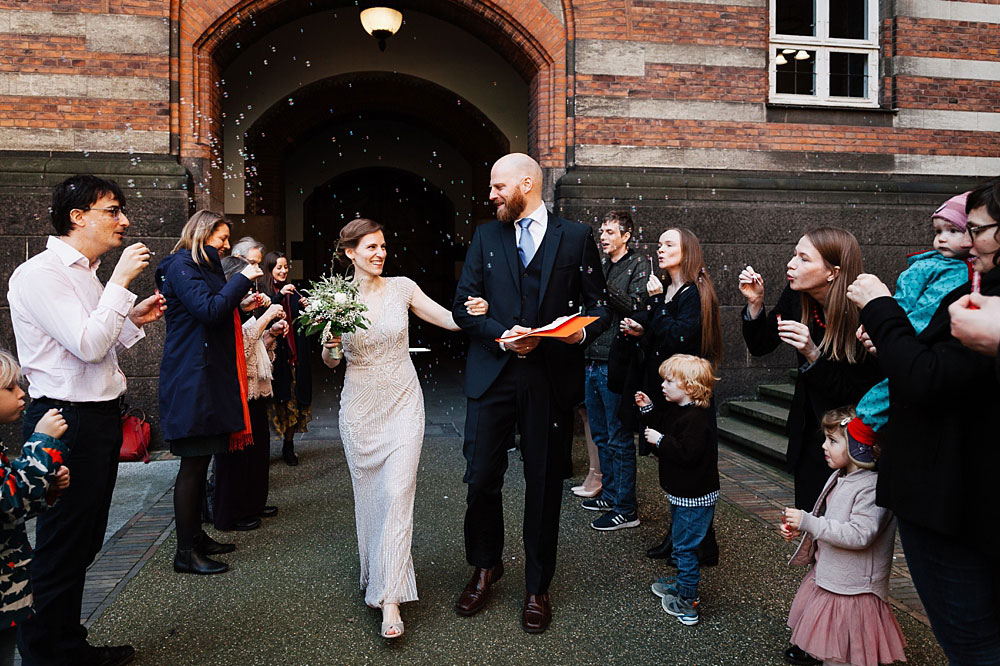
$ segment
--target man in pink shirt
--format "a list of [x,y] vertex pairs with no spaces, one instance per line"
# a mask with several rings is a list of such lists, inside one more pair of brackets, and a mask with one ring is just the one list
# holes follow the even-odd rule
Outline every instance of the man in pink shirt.
[[166,306],[158,293],[136,304],[137,297],[127,286],[149,265],[150,251],[140,242],[126,247],[105,287],[96,275],[103,254],[122,245],[129,226],[124,196],[117,183],[88,175],[67,178],[54,190],[50,216],[57,235],[48,237],[46,249],[19,266],[10,277],[8,298],[18,354],[32,401],[24,415],[24,433],[31,433],[40,417],[52,407],[59,408],[69,427],[62,440],[71,448],[65,464],[74,470],[74,484],[62,494],[62,500],[38,518],[35,555],[31,565],[35,615],[19,626],[18,645],[24,666],[44,665],[117,666],[133,660],[132,646],[96,647],[86,643],[87,630],[79,623],[86,570],[102,547],[115,483],[121,438],[120,405],[127,383],[117,361],[118,350],[129,348],[143,337],[142,325],[160,319]]

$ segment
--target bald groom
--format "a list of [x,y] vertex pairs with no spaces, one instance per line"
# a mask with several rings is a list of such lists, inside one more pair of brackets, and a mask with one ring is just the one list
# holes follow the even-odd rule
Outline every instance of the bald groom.
[[[548,589],[554,574],[564,465],[559,428],[571,427],[571,408],[583,399],[583,349],[610,324],[610,314],[600,305],[606,297],[599,254],[589,226],[550,215],[542,200],[542,170],[529,155],[513,153],[498,160],[491,171],[490,200],[497,208],[497,220],[477,227],[470,245],[453,305],[454,320],[471,338],[467,360],[465,392],[468,400],[464,447],[468,490],[464,532],[467,562],[475,568],[455,607],[460,615],[474,615],[486,605],[492,585],[503,575],[502,556],[504,533],[501,493],[507,463],[507,449],[516,422],[520,434],[526,484],[523,534],[525,553],[525,589],[522,626],[528,633],[544,633],[552,618]],[[565,339],[528,338],[504,345],[495,339],[551,323],[556,318],[580,312],[600,318],[581,331]],[[465,311],[466,296],[483,296],[489,304],[488,316],[473,317]]]

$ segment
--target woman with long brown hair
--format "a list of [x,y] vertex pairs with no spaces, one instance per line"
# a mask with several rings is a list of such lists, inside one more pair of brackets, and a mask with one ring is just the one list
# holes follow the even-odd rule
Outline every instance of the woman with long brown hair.
[[[382,224],[360,217],[342,227],[338,245],[352,265],[360,299],[368,308],[369,328],[345,334],[342,339],[346,369],[339,416],[339,426],[353,486],[362,586],[368,606],[382,609],[381,637],[395,640],[405,631],[398,605],[418,599],[411,548],[416,477],[424,430],[424,402],[416,371],[409,355],[408,317],[410,312],[428,323],[452,331],[460,330],[449,311],[426,295],[413,280],[406,277],[383,277],[383,269],[387,256]],[[480,298],[466,301],[470,314],[486,314],[486,303]],[[336,367],[341,360],[332,356],[329,342],[323,349],[322,358],[327,367]]]
[[[629,336],[641,336],[641,346],[636,353],[643,358],[641,383],[627,388],[622,394],[631,397],[637,391],[643,391],[660,410],[667,406],[660,388],[659,368],[662,362],[675,354],[689,354],[708,359],[716,368],[721,361],[723,349],[719,301],[711,278],[706,268],[700,243],[693,231],[683,228],[671,228],[660,234],[657,255],[659,270],[670,278],[666,285],[653,273],[647,283],[648,298],[643,310],[622,321],[621,330]],[[718,550],[714,530],[711,526],[698,552],[702,564],[711,566],[718,563]],[[657,559],[670,557],[672,552],[671,536],[669,532],[663,542],[649,549],[646,555]],[[622,400],[622,410],[635,411],[634,400]],[[637,424],[634,412],[629,419],[622,419]],[[714,428],[715,412],[714,401],[711,409]]]
[[859,309],[847,299],[847,288],[862,271],[861,251],[857,239],[848,231],[834,227],[821,227],[809,231],[799,239],[786,271],[787,285],[772,310],[764,315],[764,279],[749,265],[739,275],[739,289],[747,300],[743,322],[743,335],[750,353],[756,356],[768,354],[784,343],[795,349],[800,364],[787,424],[789,440],[786,461],[795,478],[795,507],[804,510],[811,510],[829,474],[822,450],[823,434],[819,426],[823,413],[842,405],[853,404],[880,378],[877,366],[855,337],[859,322]]

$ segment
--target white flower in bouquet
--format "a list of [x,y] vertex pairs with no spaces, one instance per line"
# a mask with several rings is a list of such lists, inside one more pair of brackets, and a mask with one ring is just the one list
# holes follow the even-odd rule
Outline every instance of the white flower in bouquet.
[[353,332],[359,329],[367,329],[370,323],[363,313],[368,312],[368,307],[360,301],[357,286],[341,276],[326,275],[311,284],[304,292],[308,298],[308,305],[297,319],[297,324],[306,335],[321,333],[321,342],[325,344],[333,337]]

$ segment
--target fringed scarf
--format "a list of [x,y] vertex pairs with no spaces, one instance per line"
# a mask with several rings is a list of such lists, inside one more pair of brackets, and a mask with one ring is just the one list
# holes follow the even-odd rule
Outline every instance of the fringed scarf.
[[234,329],[236,352],[236,361],[244,423],[244,430],[230,434],[229,445],[229,452],[241,451],[254,443],[247,399],[248,391],[248,381],[241,319],[238,307],[233,312],[234,320]]

